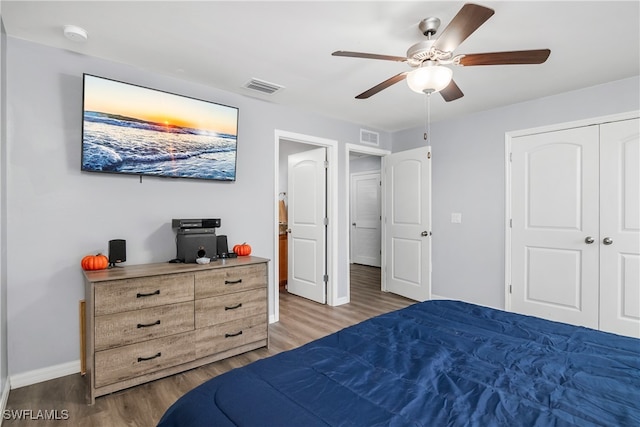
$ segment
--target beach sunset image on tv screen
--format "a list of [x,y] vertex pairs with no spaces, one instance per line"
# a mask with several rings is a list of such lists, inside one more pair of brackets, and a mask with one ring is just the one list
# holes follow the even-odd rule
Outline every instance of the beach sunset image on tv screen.
[[234,181],[236,176],[238,113],[237,108],[85,74],[84,79],[83,110],[82,171],[104,172],[230,181]]

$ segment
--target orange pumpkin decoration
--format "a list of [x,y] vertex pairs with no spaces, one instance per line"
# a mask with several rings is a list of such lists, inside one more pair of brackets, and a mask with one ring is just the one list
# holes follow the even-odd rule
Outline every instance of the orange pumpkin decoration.
[[105,255],[101,254],[97,254],[95,255],[88,255],[82,258],[81,265],[82,269],[86,271],[107,269],[108,265],[108,259]]
[[247,256],[251,254],[251,246],[245,242],[245,243],[235,245],[232,250],[239,256]]

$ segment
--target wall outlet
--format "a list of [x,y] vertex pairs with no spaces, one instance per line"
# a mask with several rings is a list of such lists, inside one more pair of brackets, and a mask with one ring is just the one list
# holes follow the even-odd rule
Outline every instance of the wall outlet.
[[452,213],[451,216],[451,223],[461,223],[462,221],[462,214],[460,213]]

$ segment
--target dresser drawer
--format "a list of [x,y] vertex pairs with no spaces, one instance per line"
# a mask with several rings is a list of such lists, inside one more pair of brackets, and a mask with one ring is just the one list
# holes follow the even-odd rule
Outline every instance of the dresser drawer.
[[157,276],[101,282],[95,286],[94,302],[96,316],[145,308],[192,300],[194,293],[194,274],[173,274],[171,275]]
[[196,329],[204,327],[227,322],[259,314],[264,315],[266,320],[267,305],[266,296],[266,289],[257,289],[253,290],[224,295],[216,297],[195,300],[195,323]]
[[197,273],[195,279],[195,298],[204,298],[234,292],[264,287],[266,288],[267,284],[267,269],[265,264],[258,264],[231,268],[224,268],[201,272]]
[[182,303],[174,304],[95,317],[95,351],[126,345],[183,332],[194,330],[194,306],[193,301]]
[[268,332],[267,319],[265,314],[259,315],[196,330],[196,359],[254,342],[267,339]]
[[100,387],[143,375],[191,361],[195,356],[195,331],[179,334],[112,349],[95,352],[95,387]]

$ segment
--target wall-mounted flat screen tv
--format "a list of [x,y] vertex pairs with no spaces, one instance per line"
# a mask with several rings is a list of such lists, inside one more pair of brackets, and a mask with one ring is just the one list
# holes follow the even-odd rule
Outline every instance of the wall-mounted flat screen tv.
[[232,181],[236,179],[238,116],[238,108],[148,88],[88,74],[83,74],[83,83],[82,171],[116,173],[181,178]]

